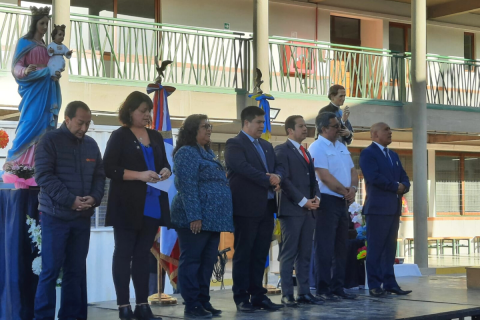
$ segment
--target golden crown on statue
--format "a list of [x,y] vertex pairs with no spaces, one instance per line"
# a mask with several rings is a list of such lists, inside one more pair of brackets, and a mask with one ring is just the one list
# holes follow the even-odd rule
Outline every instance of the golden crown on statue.
[[32,15],[49,15],[50,11],[50,7],[47,6],[42,8],[43,7],[38,8],[34,6],[30,6],[30,9],[32,13]]
[[65,31],[66,27],[66,26],[62,24],[63,25],[58,25],[54,24],[54,29],[59,29],[57,30]]

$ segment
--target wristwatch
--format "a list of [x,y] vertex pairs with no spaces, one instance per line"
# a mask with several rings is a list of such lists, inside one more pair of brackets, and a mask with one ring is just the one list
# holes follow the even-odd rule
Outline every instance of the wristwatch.
[[355,189],[356,193],[358,191],[356,186],[350,186]]

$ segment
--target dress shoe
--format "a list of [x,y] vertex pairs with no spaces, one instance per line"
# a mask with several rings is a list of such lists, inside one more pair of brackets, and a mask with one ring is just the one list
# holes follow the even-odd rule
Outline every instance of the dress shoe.
[[187,318],[194,318],[205,319],[212,318],[212,313],[208,311],[201,305],[198,305],[192,308],[185,308],[184,312],[184,316]]
[[255,312],[255,308],[253,306],[250,302],[240,302],[240,303],[236,305],[237,311],[242,312],[250,313]]
[[318,298],[314,296],[310,293],[306,294],[297,296],[296,301],[299,304],[314,304],[319,305],[324,303],[324,300]]
[[345,291],[341,290],[339,291],[333,292],[333,294],[343,299],[345,299],[352,300],[357,298],[357,295],[353,294],[346,293]]
[[135,320],[134,315],[131,309],[131,308],[130,304],[129,306],[119,307],[119,319],[122,320]]
[[369,292],[370,296],[377,297],[382,297],[386,295],[386,292],[381,288],[376,288],[374,289],[370,289]]
[[138,320],[162,320],[162,318],[153,314],[148,304],[142,304],[140,305],[136,305],[134,313],[134,318]]
[[341,299],[340,297],[331,293],[326,293],[322,294],[318,294],[315,296],[316,298],[327,302],[334,301],[340,301]]
[[252,303],[252,304],[255,308],[260,309],[271,311],[276,311],[284,307],[283,305],[274,303],[269,299],[267,298],[260,302]]
[[399,295],[406,295],[412,292],[412,290],[403,290],[399,287],[395,287],[397,288],[388,289],[384,290],[387,292],[392,293]]
[[284,306],[289,307],[296,307],[297,305],[296,301],[295,300],[293,295],[286,295],[282,297],[281,302]]
[[214,308],[211,304],[210,302],[207,302],[202,304],[205,310],[209,311],[214,316],[218,316],[223,313],[221,312],[223,311]]

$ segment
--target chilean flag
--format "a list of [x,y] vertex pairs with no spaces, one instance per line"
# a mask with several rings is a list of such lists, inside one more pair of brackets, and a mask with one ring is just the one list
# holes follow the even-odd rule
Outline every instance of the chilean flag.
[[[165,86],[165,87],[160,84],[148,84],[147,91],[148,94],[154,92],[152,121],[151,128],[160,132],[163,136],[167,158],[172,169],[173,167],[173,161],[172,157],[173,147],[173,143],[172,130],[168,105],[168,96],[174,92],[176,88]],[[168,230],[166,227],[161,227],[155,239],[155,241],[151,250],[160,264],[166,272],[173,288],[177,289],[177,283],[178,267],[180,252],[177,232],[173,229]],[[175,187],[172,183],[172,186],[168,192],[169,200],[170,204],[177,192]],[[165,286],[165,293],[174,293],[168,291],[168,284],[166,281]]]

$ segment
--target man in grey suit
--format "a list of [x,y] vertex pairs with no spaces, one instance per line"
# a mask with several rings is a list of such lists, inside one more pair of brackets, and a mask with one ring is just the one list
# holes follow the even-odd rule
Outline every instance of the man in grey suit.
[[[295,115],[287,118],[285,122],[285,128],[288,138],[286,142],[277,146],[275,151],[279,165],[285,173],[281,183],[282,190],[279,210],[278,212],[282,235],[282,248],[280,252],[280,270],[282,293],[282,303],[286,306],[295,307],[297,303],[314,304],[320,304],[324,302],[310,293],[309,282],[309,274],[313,235],[315,224],[314,211],[319,207],[320,199],[320,191],[315,176],[313,161],[309,154],[301,144],[307,136],[307,129],[303,116]],[[295,266],[298,289],[297,297],[295,300],[292,275],[294,264]]]

